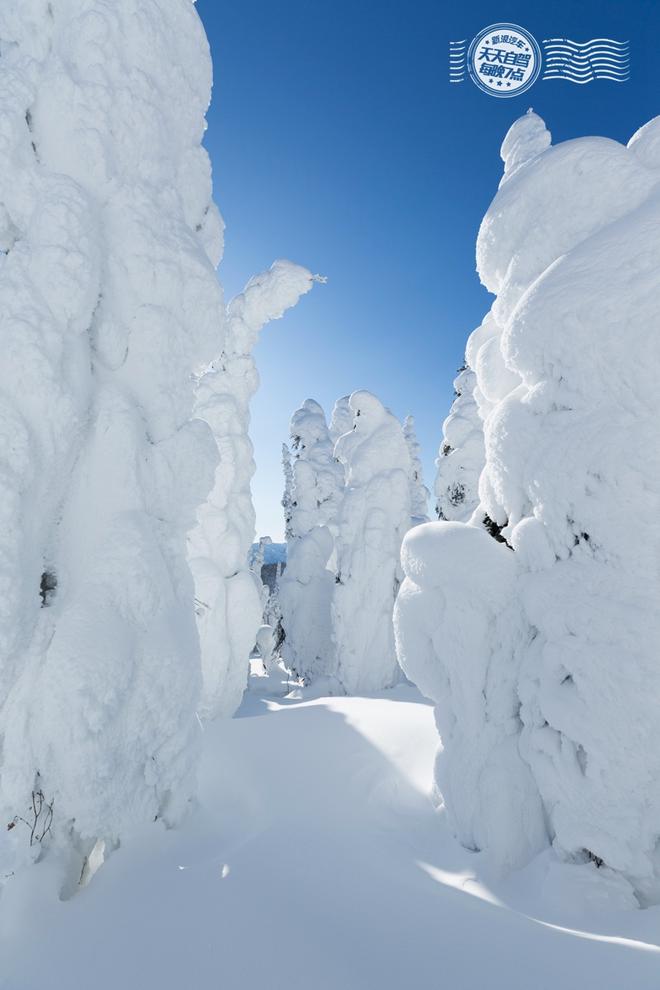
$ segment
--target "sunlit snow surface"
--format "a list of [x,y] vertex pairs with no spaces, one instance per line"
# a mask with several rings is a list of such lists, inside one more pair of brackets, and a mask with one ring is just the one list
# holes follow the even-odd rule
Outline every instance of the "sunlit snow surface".
[[437,737],[431,708],[413,688],[401,687],[371,698],[276,698],[288,685],[275,675],[255,679],[237,718],[205,727],[199,806],[177,831],[150,829],[129,839],[106,863],[88,887],[66,903],[57,901],[55,870],[45,862],[5,887],[0,904],[2,930],[0,987],[4,990],[39,990],[46,985],[69,990],[202,987],[336,990],[439,987],[449,990],[556,988],[587,990],[656,989],[660,984],[660,909],[627,912],[616,908],[595,866],[562,868],[546,853],[504,883],[488,875],[479,855],[467,852],[453,840],[429,798]]

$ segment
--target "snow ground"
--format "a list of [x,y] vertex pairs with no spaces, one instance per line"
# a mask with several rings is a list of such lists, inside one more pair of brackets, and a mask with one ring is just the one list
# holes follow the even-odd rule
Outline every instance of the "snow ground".
[[87,887],[66,903],[57,900],[55,871],[46,861],[4,890],[1,906],[1,990],[40,990],[45,986],[75,990],[178,990],[189,987],[294,990],[391,990],[401,988],[552,990],[643,990],[660,986],[660,908],[625,912],[607,903],[597,911],[578,907],[590,889],[608,891],[593,867],[561,867],[548,852],[505,883],[490,877],[479,855],[461,849],[448,832],[442,815],[429,800],[437,736],[431,707],[414,688],[403,686],[370,698],[274,698],[272,677],[254,679],[237,717],[205,727],[199,806],[182,827],[169,831],[153,826],[124,842]]

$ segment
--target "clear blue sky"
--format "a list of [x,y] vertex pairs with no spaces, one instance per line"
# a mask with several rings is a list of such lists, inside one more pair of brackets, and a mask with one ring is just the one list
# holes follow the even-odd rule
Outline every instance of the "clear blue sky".
[[[358,388],[370,388],[397,415],[415,414],[429,488],[455,370],[462,363],[465,340],[491,304],[475,273],[474,246],[479,223],[501,176],[500,143],[509,125],[531,105],[545,120],[555,142],[586,134],[606,135],[625,142],[639,126],[660,112],[660,2],[449,3],[402,0],[283,0],[197,0],[209,38],[216,72],[207,143],[214,166],[214,194],[227,223],[225,256],[220,272],[228,297],[240,290],[248,277],[283,256],[328,276],[328,285],[315,287],[284,319],[266,327],[256,353],[262,384],[253,404],[252,434],[258,468],[253,485],[259,533],[282,537],[280,445],[287,437],[290,414],[308,396],[318,399],[329,414],[336,397]],[[578,41],[604,37],[631,41],[632,79],[622,84],[600,80],[581,87],[564,81],[538,81],[528,93],[501,101],[480,92],[469,80],[457,86],[448,83],[448,41],[473,37],[483,26],[508,20],[527,28],[538,39],[562,36]]]

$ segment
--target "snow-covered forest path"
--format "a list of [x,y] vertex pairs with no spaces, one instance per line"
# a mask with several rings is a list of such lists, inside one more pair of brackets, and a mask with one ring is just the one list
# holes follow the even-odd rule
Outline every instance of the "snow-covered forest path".
[[249,692],[237,717],[205,728],[200,807],[181,830],[166,832],[148,828],[112,856],[87,888],[65,904],[42,897],[47,862],[30,871],[34,889],[23,887],[4,905],[5,921],[25,942],[3,965],[0,986],[9,990],[54,986],[75,990],[180,990],[184,988],[323,990],[379,990],[402,987],[465,990],[494,986],[515,990],[657,988],[660,983],[660,909],[603,915],[589,928],[585,920],[564,931],[532,904],[524,904],[522,891],[539,887],[548,864],[543,858],[507,886],[485,882],[479,856],[459,848],[428,799],[436,739],[432,709],[413,688],[400,688],[373,698],[272,699]]

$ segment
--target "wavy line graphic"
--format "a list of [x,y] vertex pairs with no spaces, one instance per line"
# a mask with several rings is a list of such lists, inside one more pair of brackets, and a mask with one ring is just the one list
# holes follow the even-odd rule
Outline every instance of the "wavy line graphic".
[[591,39],[590,41],[581,43],[572,41],[573,40],[562,38],[552,38],[548,39],[544,39],[543,44],[546,45],[556,44],[571,47],[575,49],[584,49],[593,46],[599,46],[603,45],[615,48],[623,48],[629,45],[628,41],[621,42],[617,40],[602,38]]
[[629,42],[598,38],[581,43],[566,39],[553,38],[543,40],[545,68],[543,79],[562,79],[582,85],[597,79],[608,79],[615,82],[626,82],[630,77]]
[[465,39],[461,41],[449,41],[449,79],[450,83],[460,83],[464,81],[466,74],[466,61],[467,43]]

